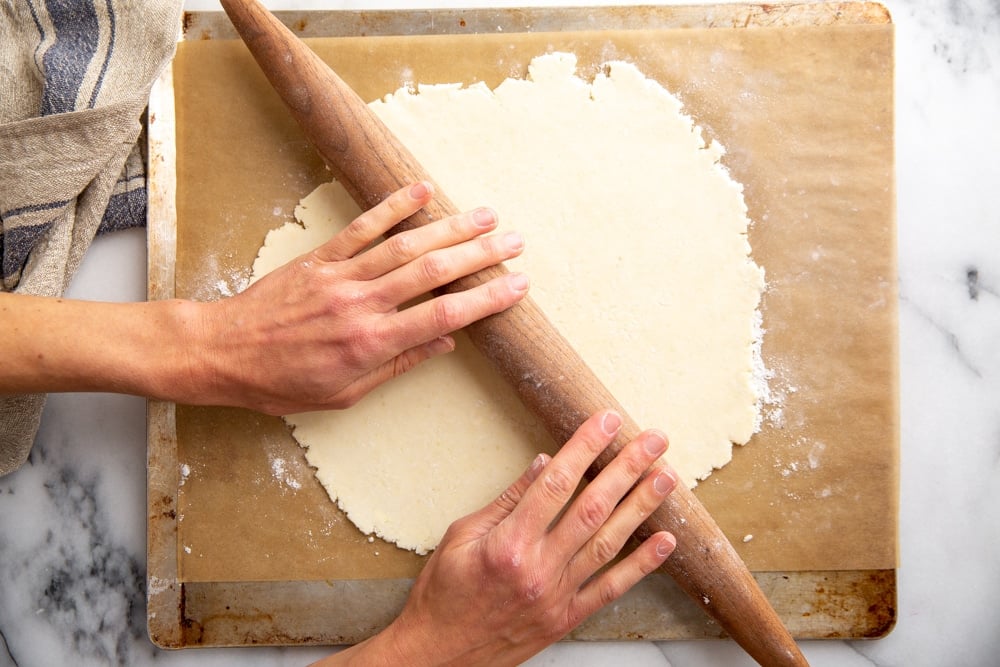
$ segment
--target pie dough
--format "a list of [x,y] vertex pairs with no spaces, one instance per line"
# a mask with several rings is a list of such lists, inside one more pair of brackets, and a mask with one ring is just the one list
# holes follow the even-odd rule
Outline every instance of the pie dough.
[[[724,150],[716,141],[706,142],[677,99],[629,63],[609,62],[590,84],[575,75],[576,57],[556,52],[533,59],[527,80],[508,79],[492,92],[485,84],[419,86],[415,92],[404,88],[370,105],[412,152],[460,209],[489,205],[498,212],[502,228],[519,230],[526,239],[526,252],[507,266],[531,276],[531,296],[639,424],[666,430],[671,442],[667,458],[690,486],[730,460],[732,443],[746,443],[759,423],[759,299],[764,286],[763,271],[751,259],[742,189],[719,163]],[[435,547],[450,522],[488,503],[524,470],[538,451],[553,452],[557,446],[467,340],[459,336],[456,352],[432,360],[377,389],[350,410],[286,416],[328,493],[363,532],[373,533],[421,554]],[[255,278],[320,244],[361,213],[342,188],[336,183],[321,186],[295,209],[302,226],[291,223],[269,235],[254,266]]]

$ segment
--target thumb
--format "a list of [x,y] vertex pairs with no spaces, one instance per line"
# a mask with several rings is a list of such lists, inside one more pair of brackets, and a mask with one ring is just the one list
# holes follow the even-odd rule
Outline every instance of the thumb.
[[495,527],[511,513],[523,497],[531,485],[551,459],[547,454],[539,453],[524,473],[492,502],[477,512],[469,516],[470,523],[477,528],[484,534]]
[[406,350],[389,360],[363,374],[338,393],[336,397],[339,401],[348,405],[352,405],[382,384],[411,370],[419,364],[433,357],[439,356],[453,351],[455,347],[455,340],[450,336],[442,336],[428,342]]

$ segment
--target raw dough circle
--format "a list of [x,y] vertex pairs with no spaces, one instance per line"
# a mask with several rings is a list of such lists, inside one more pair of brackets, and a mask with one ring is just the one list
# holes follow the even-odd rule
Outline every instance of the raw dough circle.
[[[746,443],[758,425],[754,344],[760,336],[758,301],[764,285],[762,270],[751,260],[742,190],[721,165],[722,146],[704,139],[677,99],[629,63],[611,62],[590,84],[575,76],[576,57],[557,53],[535,58],[527,80],[507,80],[492,92],[485,84],[420,86],[417,93],[403,89],[371,105],[462,210],[488,204],[498,211],[502,227],[519,230],[528,241],[523,256],[508,265],[532,277],[532,297],[640,425],[665,429],[672,441],[667,457],[690,486],[730,460],[732,443]],[[554,451],[554,443],[470,344],[460,337],[457,353],[436,358],[375,391],[350,410],[287,416],[325,488],[358,527],[421,553],[433,548],[453,520],[488,503],[522,472],[538,450]],[[291,224],[270,234],[253,268],[256,277],[325,241],[360,212],[336,183],[319,187],[295,212],[305,227]]]

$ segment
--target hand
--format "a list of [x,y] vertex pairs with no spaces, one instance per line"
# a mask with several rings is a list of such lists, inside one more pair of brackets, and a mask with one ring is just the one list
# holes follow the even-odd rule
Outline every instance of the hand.
[[659,505],[676,484],[676,474],[661,465],[645,471],[668,447],[663,434],[648,430],[631,442],[575,499],[571,498],[586,469],[616,436],[622,420],[615,412],[604,412],[591,417],[552,460],[540,454],[529,470],[494,502],[478,512],[453,523],[420,575],[400,616],[382,634],[332,657],[330,664],[482,665],[516,665],[567,634],[589,615],[614,600],[663,563],[677,542],[666,532],[655,533],[627,557],[594,576],[617,555],[630,535]]
[[396,236],[370,247],[383,233],[424,206],[433,197],[430,184],[420,183],[396,192],[357,219],[322,246],[272,272],[239,295],[204,307],[204,326],[210,342],[193,349],[191,365],[209,392],[192,402],[246,406],[272,415],[351,406],[375,387],[431,357],[453,350],[455,342],[448,334],[486,316],[508,309],[527,293],[527,277],[511,273],[464,292],[445,295],[402,309],[402,304],[457,279],[520,254],[524,241],[516,234],[483,236],[497,227],[496,215],[487,208],[457,215]]

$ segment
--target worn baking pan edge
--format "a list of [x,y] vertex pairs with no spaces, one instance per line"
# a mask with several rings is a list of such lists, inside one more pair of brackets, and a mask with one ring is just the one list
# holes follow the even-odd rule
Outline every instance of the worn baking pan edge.
[[[676,6],[647,5],[608,7],[553,7],[387,10],[280,11],[274,13],[300,37],[375,36],[453,34],[474,34],[504,32],[586,31],[598,27],[609,30],[735,27],[751,28],[789,26],[845,24],[884,24],[892,21],[885,6],[875,2],[789,2],[785,3],[755,4],[732,3],[713,6],[708,15],[704,5]],[[184,39],[235,39],[239,37],[224,12],[186,12],[184,18]]]
[[[179,476],[174,404],[150,401],[148,407],[147,494],[147,622],[150,639],[160,647],[357,643],[377,631],[389,621],[405,599],[410,580],[181,583],[178,576],[177,499]],[[790,3],[773,5],[721,5],[707,15],[703,6],[490,9],[464,10],[278,12],[278,16],[302,37],[357,35],[407,35],[607,28],[768,27],[787,25],[890,24],[890,13],[879,3]],[[879,638],[891,631],[896,619],[896,570],[863,571],[779,572],[754,573],[756,578],[793,635],[798,638]],[[173,299],[176,252],[176,177],[175,126],[172,70],[169,66],[153,87],[149,108],[148,299]],[[567,638],[579,640],[626,639],[661,640],[723,638],[722,630],[664,575],[653,575],[639,589],[660,589],[662,604],[648,620],[627,605],[601,611]],[[223,12],[187,12],[182,39],[222,39],[236,36]],[[360,613],[337,625],[326,615],[316,615],[320,628],[303,623],[302,606],[319,609],[348,604],[352,598],[371,600],[372,595],[386,599],[382,611]],[[288,603],[269,609],[259,607],[263,599]]]
[[[183,611],[180,620],[179,646],[214,646],[311,644],[316,645],[353,644],[371,636],[390,623],[403,605],[412,580],[381,580],[376,587],[369,581],[224,582],[183,583],[182,587]],[[885,593],[895,589],[895,571],[864,571],[779,573],[758,573],[754,575],[790,630],[796,637],[821,638],[836,637],[873,638],[883,636],[895,622],[895,598]],[[567,640],[659,640],[724,638],[726,633],[664,574],[649,577],[617,603],[603,609],[574,631]],[[332,609],[351,610],[340,623],[331,623],[331,614],[302,614],[302,609]]]
[[[150,400],[147,404],[147,621],[150,638],[159,646],[180,647],[183,594],[178,578],[177,539],[177,491],[179,482],[175,404]],[[147,223],[147,299],[152,300],[173,299],[175,290],[174,271],[176,260],[176,158],[174,101],[172,65],[168,65],[151,89],[147,120],[148,162],[147,170],[148,196]]]

